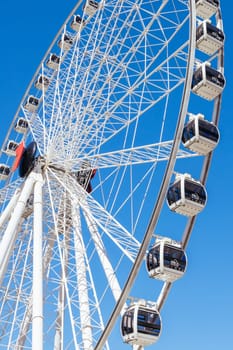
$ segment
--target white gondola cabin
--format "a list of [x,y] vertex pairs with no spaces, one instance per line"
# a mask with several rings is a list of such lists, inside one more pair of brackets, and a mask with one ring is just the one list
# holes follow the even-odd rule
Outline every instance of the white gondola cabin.
[[131,345],[146,346],[153,344],[157,341],[160,335],[161,331],[161,318],[159,313],[154,307],[148,306],[144,303],[137,302],[132,304],[125,312],[123,315],[121,323],[121,330],[123,341]]
[[207,200],[207,194],[204,186],[200,182],[195,180],[188,174],[177,174],[174,182],[169,188],[167,194],[167,202],[170,209],[171,210],[182,215],[191,217],[196,215],[203,210],[206,204]]
[[22,133],[22,134],[26,133],[26,132],[28,129],[28,123],[25,118],[20,117],[17,121],[15,125],[15,129],[18,133]]
[[31,95],[27,98],[27,100],[24,105],[24,108],[28,111],[33,113],[36,112],[39,106],[39,99]]
[[8,177],[10,173],[10,167],[4,164],[0,164],[0,180],[6,180]]
[[210,66],[208,62],[204,62],[206,63],[201,64],[199,68],[193,73],[192,86],[192,91],[199,96],[207,100],[212,100],[221,94],[224,88],[225,84],[225,79],[222,73],[216,70],[211,67]]
[[181,246],[176,242],[166,239],[159,239],[154,245],[148,252],[146,256],[146,265],[149,276],[152,278],[158,279],[167,282],[173,282],[183,276],[186,270],[187,266],[187,258],[185,253]]
[[62,49],[67,51],[68,50],[70,49],[73,44],[73,40],[68,34],[64,33],[61,38],[58,42],[58,46]]
[[12,140],[8,141],[8,142],[4,150],[4,154],[5,153],[10,156],[15,156],[16,154],[16,148],[17,148],[19,144],[16,142]]
[[182,142],[184,146],[192,151],[196,152],[202,155],[205,155],[214,150],[217,145],[219,141],[220,136],[218,128],[212,122],[206,121],[201,113],[196,115],[190,115],[188,123],[184,127],[182,135]]
[[43,75],[39,75],[35,82],[35,86],[38,90],[42,90],[46,91],[48,88],[50,82],[48,77],[47,79],[47,77]]
[[72,29],[77,32],[81,30],[80,29],[84,26],[85,26],[85,20],[83,19],[82,18],[80,15],[74,15],[73,19],[70,26],[71,26]]
[[196,4],[196,10],[197,16],[198,16],[204,19],[207,19],[214,15],[217,11],[219,7],[219,0],[195,0]]
[[99,3],[97,1],[91,0],[87,0],[85,5],[83,9],[85,14],[91,17],[95,14],[99,7]]
[[203,21],[198,27],[196,31],[196,47],[201,51],[209,55],[213,54],[223,46],[225,37],[223,31],[220,29],[214,26],[210,23],[207,21]]
[[54,70],[57,70],[61,61],[61,60],[60,56],[55,55],[57,54],[51,53],[48,60],[47,59],[46,65],[50,68]]

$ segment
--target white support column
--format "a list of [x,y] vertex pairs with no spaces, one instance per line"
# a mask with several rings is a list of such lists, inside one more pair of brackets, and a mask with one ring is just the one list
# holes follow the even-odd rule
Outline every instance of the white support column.
[[28,199],[32,191],[33,186],[35,181],[34,174],[35,173],[31,173],[26,180],[24,186],[17,202],[13,211],[7,227],[3,237],[0,243],[0,286],[2,283],[3,277],[5,273],[10,256],[14,247],[14,244],[16,240],[18,231],[17,229],[26,205]]
[[33,285],[32,304],[33,302],[32,311],[32,350],[43,350],[43,270],[42,237],[42,224],[43,220],[42,213],[42,193],[43,179],[41,174],[37,174],[36,182],[34,188],[34,216],[33,255]]
[[[28,304],[26,309],[24,315],[23,321],[21,322],[19,334],[18,339],[15,346],[15,350],[22,350],[24,347],[25,342],[28,331],[31,323],[32,315],[32,294],[31,294],[28,299]],[[52,252],[54,244],[54,239],[53,234],[51,231],[48,235],[47,244],[43,257],[43,276],[45,276],[48,270],[48,267],[51,260]]]
[[107,254],[102,240],[97,227],[94,221],[91,217],[87,212],[84,212],[85,219],[87,223],[90,232],[97,252],[104,271],[115,300],[118,301],[119,298],[121,294],[121,289],[117,278],[114,270],[107,256]]
[[133,350],[144,350],[144,347],[142,346],[137,345],[133,345]]
[[67,231],[67,236],[64,236],[63,240],[62,255],[62,262],[64,266],[64,267],[61,271],[60,288],[59,286],[58,302],[57,311],[56,326],[54,345],[54,350],[62,350],[63,348],[64,336],[63,337],[64,327],[64,322],[65,300],[65,284],[64,282],[66,278],[68,262],[68,258],[69,234]]
[[87,268],[85,262],[85,248],[81,236],[81,230],[80,215],[78,210],[74,208],[74,203],[72,203],[73,206],[72,211],[72,215],[74,226],[74,233],[75,255],[76,262],[77,280],[79,298],[80,312],[80,316],[82,332],[83,347],[84,349],[93,350],[93,337],[92,332],[90,311],[88,293],[88,288],[86,272]]

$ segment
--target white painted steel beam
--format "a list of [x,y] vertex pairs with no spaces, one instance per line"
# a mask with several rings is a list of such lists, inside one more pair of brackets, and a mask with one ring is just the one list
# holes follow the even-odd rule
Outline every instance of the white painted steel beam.
[[85,212],[84,211],[84,215],[95,246],[95,248],[97,252],[108,282],[108,284],[113,294],[115,300],[117,301],[119,298],[121,294],[121,289],[115,273],[110,261],[107,256],[106,250],[94,220]]
[[87,267],[85,261],[85,247],[81,235],[81,228],[80,215],[77,209],[76,211],[73,204],[72,213],[74,229],[74,237],[75,255],[77,278],[78,292],[79,298],[80,314],[80,318],[82,333],[83,349],[93,350],[93,340],[91,320],[88,291],[87,272]]
[[36,174],[37,178],[34,187],[34,210],[33,243],[33,290],[32,297],[33,301],[32,310],[32,350],[43,350],[43,258],[42,245],[43,225],[42,198],[42,193],[43,179],[41,174]]
[[32,191],[33,186],[35,182],[35,174],[31,173],[26,180],[23,188],[14,209],[3,237],[0,243],[0,252],[1,250],[0,258],[0,285],[1,285],[8,262],[14,248],[14,244],[16,240],[18,231],[17,229],[21,219],[28,199]]
[[20,194],[20,191],[17,189],[15,193],[9,202],[2,214],[0,218],[0,229],[3,226],[10,217],[12,213],[18,199]]

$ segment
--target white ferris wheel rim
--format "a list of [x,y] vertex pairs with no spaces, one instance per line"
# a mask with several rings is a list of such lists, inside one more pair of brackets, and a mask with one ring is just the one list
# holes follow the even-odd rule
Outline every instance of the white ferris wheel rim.
[[[81,221],[79,209],[82,209],[85,220],[91,234],[92,239],[95,243],[95,251],[98,255],[102,265],[110,272],[107,275],[108,284],[113,283],[110,287],[114,295],[116,301],[116,305],[111,316],[107,327],[105,326],[106,320],[103,320],[100,307],[96,308],[98,315],[102,335],[96,346],[95,342],[95,350],[102,349],[111,330],[126,301],[128,295],[138,271],[155,228],[164,200],[169,182],[174,169],[176,159],[190,157],[194,155],[179,149],[181,134],[188,107],[191,85],[191,81],[194,64],[195,38],[194,32],[196,19],[194,7],[194,1],[189,1],[190,8],[187,17],[190,22],[190,36],[187,42],[183,43],[177,48],[177,52],[182,52],[188,45],[189,51],[186,60],[185,74],[180,76],[180,82],[178,81],[177,86],[182,82],[184,87],[180,104],[181,105],[174,140],[170,141],[163,141],[162,136],[160,141],[141,146],[139,145],[129,147],[127,144],[124,149],[115,149],[112,151],[99,152],[100,148],[98,144],[96,148],[97,152],[92,152],[90,145],[92,140],[85,146],[89,152],[83,152],[78,158],[74,146],[78,146],[78,141],[69,149],[65,147],[58,149],[57,154],[55,151],[56,142],[51,146],[50,140],[54,139],[57,143],[60,134],[55,132],[56,128],[60,133],[61,129],[57,122],[57,114],[54,113],[54,120],[52,124],[44,112],[46,105],[46,92],[42,91],[42,108],[37,121],[37,114],[32,114],[25,111],[23,106],[25,101],[31,90],[37,75],[41,72],[47,72],[44,62],[48,57],[58,39],[62,33],[66,33],[67,28],[71,18],[76,11],[80,8],[82,2],[80,0],[58,33],[37,70],[23,98],[12,124],[13,125],[17,119],[20,113],[23,109],[27,120],[32,126],[30,131],[33,139],[37,141],[40,153],[43,159],[43,167],[45,163],[47,168],[44,174],[49,203],[51,210],[47,212],[51,217],[50,222],[56,222],[55,232],[58,249],[57,253],[60,257],[62,272],[62,277],[67,276],[64,267],[66,263],[65,251],[60,244],[60,237],[59,228],[61,224],[56,218],[57,212],[56,205],[59,201],[59,192],[55,195],[55,188],[53,181],[63,187],[68,196],[71,200],[68,205],[76,232],[77,241],[72,249],[77,252],[76,263],[78,257],[82,267],[81,272],[83,273],[87,265],[90,258],[86,256],[85,245],[89,246],[90,242],[84,243],[81,233]],[[86,196],[84,191],[79,185],[76,189],[72,172],[77,171],[83,161],[89,161],[99,170],[107,168],[115,168],[119,166],[127,168],[141,163],[146,164],[160,161],[160,156],[162,161],[165,159],[168,163],[167,167],[155,206],[154,213],[152,213],[149,225],[146,233],[143,238],[139,240],[135,237],[119,222],[115,216],[114,212],[108,212],[105,207],[90,195]],[[132,269],[122,290],[119,285],[118,279],[114,277],[114,269],[106,254],[101,252],[106,248],[100,235],[97,226],[117,245],[123,255],[125,255],[132,263]],[[93,290],[93,299],[97,305],[100,301],[95,290],[93,278],[90,272],[89,279],[79,285],[78,295],[83,297],[83,303],[88,302],[87,295],[84,291],[87,287],[87,281]],[[73,316],[71,297],[68,290],[69,283],[65,283],[64,286],[59,287],[59,299],[65,293],[68,301],[66,305],[71,319]],[[50,268],[49,267],[54,241],[50,247],[51,240],[44,248],[46,270]],[[7,202],[18,185],[19,181],[15,179],[13,185],[9,184],[2,192],[6,197]],[[163,304],[170,288],[170,284],[165,283],[158,302],[160,308]],[[18,345],[26,341],[26,335],[24,338],[23,333],[28,326],[25,320],[21,326],[20,334],[18,338]],[[88,318],[88,322],[80,320],[82,327],[87,324],[90,320],[91,311],[86,308],[81,313],[81,318]],[[207,156],[206,162],[203,166],[203,182],[205,182],[210,161]],[[195,219],[191,219],[186,228],[185,239],[191,234],[192,227]],[[220,97],[216,102],[214,114],[214,118],[217,119],[219,115],[219,111]],[[75,334],[78,330],[72,325],[72,331],[75,347],[79,348]],[[24,312],[24,318],[26,319],[30,313],[31,303],[30,297],[28,307]],[[116,115],[118,106],[115,99],[113,105],[109,107]],[[139,115],[144,114],[149,107],[145,107],[145,111],[133,117],[131,123],[137,122]],[[97,19],[94,17],[86,20],[92,22],[92,28],[99,23]],[[169,59],[172,59],[174,52],[162,62],[160,62],[161,66],[165,63],[169,65]],[[100,138],[103,145],[111,141],[111,137]],[[160,11],[162,13],[168,2],[163,0]],[[54,89],[51,93],[53,99],[58,88],[54,83]],[[69,127],[69,138],[73,139],[72,128],[72,124]],[[29,244],[26,251],[28,257],[30,254],[30,240],[33,238],[30,236]],[[152,71],[148,70],[148,79],[156,71],[157,67]],[[84,340],[84,346],[92,346],[90,340]],[[62,317],[58,314],[56,321],[62,325]],[[92,333],[83,331],[83,338],[88,337]],[[115,236],[107,231],[108,224],[111,229],[111,233],[118,232]],[[99,140],[93,132],[94,145]],[[4,144],[6,144],[11,132],[10,129]],[[64,56],[70,56],[71,49],[68,53],[64,51]],[[101,106],[98,115],[100,115],[105,107]],[[117,198],[117,192],[112,203],[112,208]],[[91,95],[96,107],[98,101]],[[122,201],[122,208],[127,201],[127,198]],[[121,119],[119,114],[116,120],[120,123]],[[89,165],[85,168],[89,170],[94,167]],[[64,116],[60,116],[60,121],[64,122]],[[81,281],[82,277],[80,273],[77,280]],[[91,129],[94,123],[86,125]],[[107,176],[112,177],[115,173],[114,171]],[[28,226],[25,232],[30,232],[30,226]],[[123,184],[124,175],[122,175],[122,180],[118,182]],[[126,96],[121,96],[122,104]],[[128,105],[133,109],[130,103],[134,106],[131,100]],[[72,65],[72,58],[69,62],[70,68]],[[65,244],[69,245],[69,236]],[[138,88],[137,82],[137,78],[134,85]],[[103,82],[102,88],[104,92],[105,86]],[[112,130],[109,128],[113,135],[115,126]],[[144,174],[141,181],[148,175]],[[140,5],[135,11],[140,11]],[[153,106],[152,101],[147,106]],[[104,291],[102,298],[108,292]],[[64,202],[65,209],[68,202]],[[100,130],[103,136],[105,132]],[[83,140],[87,140],[85,134]],[[107,350],[109,344],[105,344]],[[120,212],[121,206],[116,213]],[[92,82],[96,79],[94,75]],[[56,104],[52,105],[53,110]],[[77,275],[79,270],[76,265],[77,271]],[[131,76],[126,76],[129,80]],[[135,98],[135,102],[140,101]],[[81,147],[78,152],[82,152]],[[69,173],[65,170],[69,168]],[[99,75],[97,80],[102,77]],[[105,109],[108,110],[109,104]],[[74,38],[76,34],[72,33]],[[174,90],[177,88],[174,84]],[[81,250],[80,246],[85,248]],[[161,96],[158,101],[163,98]],[[132,249],[128,249],[130,245]],[[153,25],[146,23],[149,26]],[[177,68],[182,68],[177,65]],[[165,95],[168,95],[168,90]],[[80,131],[76,129],[77,133]],[[65,157],[69,154],[68,158]],[[64,215],[64,213],[58,215]]]

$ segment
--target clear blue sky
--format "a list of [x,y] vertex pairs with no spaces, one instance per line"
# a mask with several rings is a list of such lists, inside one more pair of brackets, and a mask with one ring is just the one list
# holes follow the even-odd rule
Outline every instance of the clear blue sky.
[[[233,304],[233,253],[233,216],[231,199],[233,198],[232,176],[233,160],[233,114],[232,109],[233,95],[232,68],[233,60],[232,37],[231,39],[233,5],[230,1],[221,0],[226,39],[225,54],[225,75],[227,79],[227,84],[224,92],[220,124],[221,142],[215,151],[207,186],[211,195],[206,208],[199,216],[188,248],[189,268],[184,278],[175,284],[162,312],[164,326],[162,336],[153,349],[164,350],[172,349],[187,350],[208,349],[215,350],[232,348]],[[0,59],[0,101],[0,118],[1,122],[0,139],[2,140],[27,86],[48,47],[65,19],[76,3],[76,0],[42,0],[33,2],[28,0],[20,1],[0,1],[0,31],[1,35],[0,46],[1,50]]]

